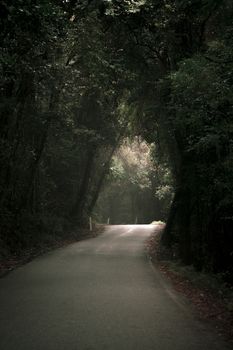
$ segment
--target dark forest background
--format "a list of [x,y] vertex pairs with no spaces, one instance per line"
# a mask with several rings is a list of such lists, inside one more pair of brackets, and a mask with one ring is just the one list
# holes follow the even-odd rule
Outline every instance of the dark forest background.
[[[34,244],[48,236],[61,235],[73,227],[85,225],[90,215],[101,221],[106,221],[110,215],[106,206],[111,207],[112,219],[123,223],[148,222],[161,219],[167,222],[162,243],[175,249],[182,261],[197,268],[223,274],[228,281],[232,280],[233,266],[233,79],[233,4],[231,0],[134,0],[73,0],[3,0],[0,5],[1,18],[0,27],[1,54],[0,83],[0,217],[1,223],[0,236],[1,254]],[[115,214],[121,206],[126,207],[122,213]]]

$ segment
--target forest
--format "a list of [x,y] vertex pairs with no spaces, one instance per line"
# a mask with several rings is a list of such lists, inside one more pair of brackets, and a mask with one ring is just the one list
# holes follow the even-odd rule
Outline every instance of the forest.
[[185,264],[192,265],[197,269],[221,274],[229,282],[233,283],[233,40],[233,4],[230,0],[5,0],[0,3],[0,38],[1,44],[0,65],[0,221],[0,256],[16,249],[32,245],[48,236],[61,235],[75,227],[85,227],[91,215],[96,222],[125,223],[151,223],[154,219],[167,222],[161,242],[174,251]]

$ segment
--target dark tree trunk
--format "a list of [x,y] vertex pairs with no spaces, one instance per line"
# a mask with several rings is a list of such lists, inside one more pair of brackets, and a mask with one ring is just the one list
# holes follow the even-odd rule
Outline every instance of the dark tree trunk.
[[30,201],[30,198],[32,195],[33,188],[36,175],[39,166],[43,153],[47,140],[50,127],[52,121],[55,115],[56,111],[56,107],[59,100],[59,96],[60,92],[58,88],[57,89],[52,91],[50,99],[48,115],[47,116],[41,137],[38,143],[38,144],[35,157],[32,161],[29,170],[27,185],[21,198],[21,203],[20,203],[18,212],[20,212],[23,208],[27,207]]
[[109,169],[110,163],[113,155],[116,149],[117,145],[115,145],[112,149],[106,161],[103,166],[102,171],[99,177],[99,181],[98,181],[90,203],[88,207],[88,213],[91,214],[94,208],[99,196],[99,194],[101,190],[106,176]]
[[85,168],[81,184],[73,207],[70,214],[73,220],[79,222],[77,223],[82,223],[83,221],[84,211],[86,202],[86,198],[88,193],[91,174],[93,167],[93,163],[95,155],[95,153],[93,149],[92,148],[88,150],[87,155],[87,159]]

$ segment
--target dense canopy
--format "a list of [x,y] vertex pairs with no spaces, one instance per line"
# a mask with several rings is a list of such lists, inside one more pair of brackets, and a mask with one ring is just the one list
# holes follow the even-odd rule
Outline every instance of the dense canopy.
[[[184,263],[193,264],[196,268],[223,273],[229,281],[232,277],[233,255],[233,108],[233,4],[231,0],[73,0],[6,0],[0,4],[1,77],[0,128],[0,202],[1,222],[0,241],[3,249],[14,250],[15,246],[31,244],[45,235],[66,230],[73,225],[85,225],[90,214],[98,220],[107,220],[106,201],[113,205],[122,188],[126,188],[124,204],[128,213],[115,219],[128,221],[162,219],[167,221],[163,242],[175,250]],[[142,146],[148,147],[147,162],[140,169],[140,160],[135,166],[135,154],[142,154]],[[134,154],[135,138],[142,142]],[[131,154],[126,161],[123,157],[127,151]]]

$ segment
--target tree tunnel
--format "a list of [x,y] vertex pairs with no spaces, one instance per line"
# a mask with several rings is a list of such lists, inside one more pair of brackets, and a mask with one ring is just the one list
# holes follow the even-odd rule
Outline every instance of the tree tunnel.
[[110,166],[109,171],[107,175],[94,210],[94,214],[97,220],[104,223],[119,224],[144,224],[166,219],[168,214],[169,207],[171,203],[173,194],[172,177],[170,170],[166,164],[159,163],[156,157],[156,145],[146,143],[141,137],[125,138],[114,154]]

